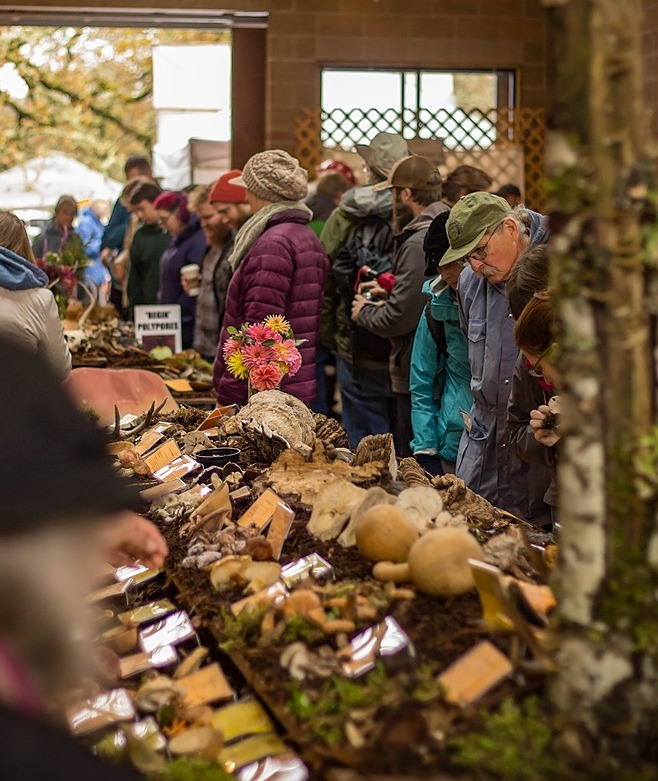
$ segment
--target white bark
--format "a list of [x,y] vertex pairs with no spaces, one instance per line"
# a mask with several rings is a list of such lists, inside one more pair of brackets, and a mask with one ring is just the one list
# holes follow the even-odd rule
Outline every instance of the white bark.
[[595,372],[596,362],[592,363],[593,347],[596,343],[595,323],[589,305],[582,299],[567,299],[562,303],[561,310],[566,343],[570,351],[568,359],[571,365],[580,369],[578,378],[574,379],[573,368],[570,373],[571,384],[560,397],[561,428],[564,437],[560,457],[561,463],[566,465],[559,473],[561,531],[560,530],[559,616],[564,621],[585,626],[592,621],[592,601],[605,574],[605,488],[603,479],[605,463],[600,416],[596,408],[601,392],[600,382]]

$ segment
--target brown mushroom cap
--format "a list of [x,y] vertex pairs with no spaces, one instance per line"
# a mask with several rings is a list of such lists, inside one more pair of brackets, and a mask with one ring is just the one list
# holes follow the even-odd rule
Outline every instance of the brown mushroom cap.
[[286,617],[291,617],[297,614],[309,617],[315,610],[322,607],[321,601],[317,594],[309,589],[299,589],[288,596],[283,606],[283,612]]
[[373,562],[384,561],[401,562],[406,560],[410,549],[418,538],[418,531],[415,523],[404,512],[394,505],[381,504],[367,510],[358,520],[355,530],[356,543],[359,551],[365,558]]
[[481,546],[469,532],[461,528],[442,528],[426,533],[411,548],[408,559],[412,583],[421,591],[427,594],[437,596],[456,596],[467,592],[474,588],[475,584],[468,559],[482,560],[484,556]]

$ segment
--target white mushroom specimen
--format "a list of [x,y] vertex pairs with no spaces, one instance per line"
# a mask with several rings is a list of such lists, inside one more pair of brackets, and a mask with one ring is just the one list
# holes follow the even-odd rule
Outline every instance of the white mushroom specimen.
[[191,728],[172,737],[169,742],[169,750],[173,755],[199,758],[209,762],[216,761],[224,743],[222,733],[212,727],[202,726]]
[[210,571],[210,580],[212,585],[216,591],[221,591],[238,585],[242,580],[242,574],[246,566],[252,563],[251,557],[239,556],[226,556],[215,564]]
[[357,548],[364,557],[372,562],[385,561],[399,562],[406,561],[410,549],[419,537],[416,525],[404,512],[394,505],[378,505],[366,511],[361,517],[356,525],[355,532]]
[[228,556],[219,561],[210,571],[210,580],[216,591],[221,591],[234,586],[247,584],[246,591],[253,593],[259,591],[271,585],[277,581],[281,573],[281,564],[271,561],[253,561],[250,556]]
[[200,645],[192,651],[190,653],[179,665],[176,669],[173,675],[174,680],[186,677],[198,670],[209,653],[209,649]]
[[147,713],[155,713],[162,707],[175,699],[184,697],[185,692],[180,686],[176,684],[167,676],[158,675],[142,685],[137,692],[136,697],[136,704],[140,711]]
[[310,520],[307,528],[310,534],[319,539],[325,541],[337,538],[341,533],[352,513],[362,501],[366,494],[365,490],[354,485],[344,478],[339,478],[327,484],[318,494],[313,503],[313,508]]
[[438,491],[429,486],[416,486],[402,491],[397,500],[397,506],[402,510],[415,522],[420,534],[432,529],[436,518],[443,511],[443,501]]
[[271,561],[256,561],[249,564],[242,573],[242,577],[247,583],[246,591],[253,593],[260,591],[275,583],[280,578],[282,566],[277,562]]
[[469,532],[460,528],[443,528],[429,532],[421,537],[410,549],[408,559],[411,581],[421,591],[432,596],[456,596],[470,591],[475,585],[468,559],[483,560],[484,556],[481,546]]
[[345,547],[351,547],[356,544],[355,531],[356,525],[363,514],[372,507],[384,504],[396,504],[396,498],[380,487],[374,487],[367,490],[358,506],[352,512],[349,522],[338,539],[339,544]]

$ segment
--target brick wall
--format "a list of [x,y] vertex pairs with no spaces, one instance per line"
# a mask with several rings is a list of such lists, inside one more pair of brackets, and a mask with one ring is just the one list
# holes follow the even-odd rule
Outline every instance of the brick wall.
[[[173,9],[177,8],[198,9],[215,7],[241,11],[270,11],[268,36],[265,128],[267,144],[292,148],[294,119],[302,108],[319,106],[320,100],[320,73],[322,65],[345,66],[378,66],[436,68],[518,68],[520,103],[528,107],[542,107],[546,99],[546,29],[540,0],[184,0],[161,0],[156,5],[150,0],[113,0],[112,7]],[[79,5],[73,0],[39,0],[40,7],[67,7]],[[84,7],[105,7],[107,0],[85,0]],[[15,8],[38,3],[17,0],[10,7]]]
[[316,106],[320,104],[320,75],[322,66],[374,66],[438,68],[518,68],[521,105],[544,106],[546,98],[546,28],[539,0],[272,0],[268,44],[268,103],[266,123],[268,142],[272,145],[290,146],[290,129],[300,108]]

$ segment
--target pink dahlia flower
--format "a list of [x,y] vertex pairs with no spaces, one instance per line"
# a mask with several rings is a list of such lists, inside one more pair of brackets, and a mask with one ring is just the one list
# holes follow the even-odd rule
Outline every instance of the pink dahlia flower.
[[276,364],[269,363],[251,369],[249,376],[250,383],[258,391],[272,390],[278,387],[283,378],[283,374]]

